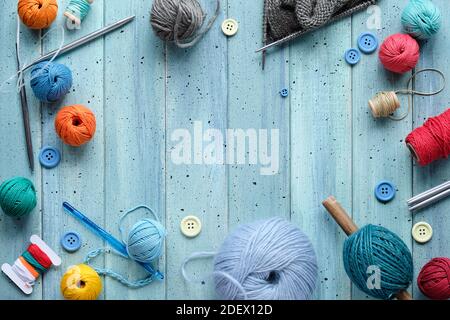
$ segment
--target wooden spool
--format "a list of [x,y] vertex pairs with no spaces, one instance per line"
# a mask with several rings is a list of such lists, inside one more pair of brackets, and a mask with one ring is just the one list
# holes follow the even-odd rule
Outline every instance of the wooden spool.
[[[357,226],[350,217],[345,210],[332,195],[322,202],[323,205],[329,213],[345,233],[349,236],[359,230]],[[412,300],[411,296],[406,290],[402,290],[396,294],[396,298],[400,300]]]

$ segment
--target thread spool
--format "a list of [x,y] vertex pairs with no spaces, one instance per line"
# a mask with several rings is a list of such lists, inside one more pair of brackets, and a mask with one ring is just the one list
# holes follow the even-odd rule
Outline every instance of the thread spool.
[[57,15],[58,5],[56,0],[18,0],[18,14],[23,23],[28,27],[32,29],[41,29],[48,28],[55,19]]
[[68,145],[77,147],[86,143],[92,139],[95,133],[96,127],[96,119],[94,113],[89,109],[82,105],[73,105],[64,107],[57,113],[55,120],[55,128],[58,135],[64,143],[68,144]]
[[70,0],[70,1],[65,10],[64,15],[65,16],[66,16],[68,22],[67,26],[75,25],[73,26],[78,27],[81,25],[82,20],[86,17],[89,12],[91,8],[91,6],[94,1],[95,0]]
[[28,295],[32,293],[34,284],[37,279],[48,270],[49,270],[52,265],[57,266],[61,265],[61,259],[38,235],[33,235],[29,238],[31,243],[21,256],[16,260],[12,266],[7,263],[2,264],[1,269],[8,277],[12,281],[26,294]]
[[414,130],[406,137],[405,142],[413,157],[421,166],[425,166],[439,159],[446,159],[450,154],[450,109],[447,109],[445,112],[438,116],[427,119],[422,127],[419,127]]
[[439,9],[429,0],[411,0],[402,12],[401,21],[405,31],[412,36],[420,40],[425,40],[430,38],[438,32],[441,26],[441,14]]
[[68,269],[61,279],[60,286],[61,293],[66,300],[96,300],[102,291],[102,282],[99,276],[95,270],[86,264],[79,264],[68,268]]
[[36,191],[34,185],[29,179],[21,177],[14,177],[3,182],[0,186],[0,206],[5,214],[11,217],[19,218],[30,214],[37,204],[36,197]]
[[[401,300],[411,300],[411,297],[406,290],[412,282],[413,272],[412,256],[407,246],[397,235],[385,228],[371,225],[368,225],[358,230],[358,228],[334,197],[329,197],[323,203],[323,205],[338,224],[349,237],[345,242],[343,255],[344,259],[344,266],[347,274],[354,284],[363,292],[373,297],[380,299],[392,299],[394,296]],[[380,268],[380,287],[369,288],[367,284],[368,278],[368,269],[371,265]]]
[[47,103],[53,103],[59,100],[68,93],[72,85],[72,73],[69,68],[62,64],[45,61],[35,65],[31,72],[31,76],[30,85],[36,97],[41,101]]
[[418,286],[421,292],[426,296],[431,299],[438,300],[446,300],[450,299],[450,259],[445,257],[441,257],[437,258],[434,258],[424,265],[419,274],[417,281]]
[[216,10],[203,30],[201,30],[204,23],[205,14],[200,4],[197,0],[154,0],[151,11],[150,22],[153,29],[157,36],[164,41],[173,42],[180,48],[187,48],[196,44],[201,38],[211,27],[218,15],[220,10],[220,0],[217,0],[217,5]]
[[419,45],[416,40],[407,34],[394,34],[385,39],[380,48],[379,53],[379,59],[385,68],[390,71],[401,74],[411,71],[418,63],[420,56]]
[[[405,119],[409,115],[411,108],[412,103],[411,99],[411,95],[432,96],[441,93],[445,88],[445,82],[446,82],[444,74],[439,70],[432,68],[426,68],[428,69],[423,69],[416,72],[408,79],[406,89],[402,90],[394,91],[385,91],[377,93],[373,98],[369,100],[369,107],[372,113],[373,117],[378,118],[385,118],[387,117],[395,121],[399,121]],[[433,92],[423,92],[415,90],[410,89],[413,79],[418,75],[424,72],[435,72],[439,74],[443,79],[443,83],[442,87],[438,90]],[[406,112],[402,115],[398,116],[393,115],[401,106],[398,94],[408,94],[408,108]]]
[[217,253],[211,252],[199,252],[186,259],[182,267],[182,273],[185,279],[189,281],[185,268],[188,262],[194,259],[214,256],[214,270],[213,274],[216,293],[220,299],[231,300],[306,300],[312,297],[317,282],[318,270],[315,252],[310,241],[304,233],[290,222],[279,218],[265,220],[240,226],[226,238],[220,249]]
[[[159,258],[162,254],[164,239],[166,232],[164,228],[159,221],[158,217],[150,207],[144,205],[140,205],[127,211],[121,218],[119,222],[119,231],[122,237],[122,242],[125,246],[129,257],[133,260],[143,263],[149,263]],[[153,281],[153,274],[145,278],[132,281],[121,274],[112,270],[93,267],[98,274],[108,276],[118,281],[128,287],[135,288],[139,288],[147,285]],[[126,216],[140,209],[145,209],[153,215],[155,219],[143,219],[134,224],[127,236],[127,240],[124,240],[124,231],[122,225]],[[109,252],[110,251],[100,248],[88,253],[85,259],[85,263],[89,264],[91,260],[98,256]]]

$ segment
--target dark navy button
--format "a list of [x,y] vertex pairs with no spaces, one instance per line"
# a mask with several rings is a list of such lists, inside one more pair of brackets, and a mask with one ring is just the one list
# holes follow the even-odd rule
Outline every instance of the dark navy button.
[[368,54],[372,53],[376,51],[378,47],[378,40],[376,36],[372,33],[370,32],[363,32],[358,38],[358,46],[360,50],[361,51],[366,54]]
[[69,252],[74,252],[78,250],[81,246],[81,239],[80,235],[76,232],[72,231],[68,232],[66,232],[61,239],[61,244],[64,249]]
[[395,196],[396,191],[394,186],[391,182],[387,181],[380,181],[375,188],[375,195],[377,199],[381,202],[388,202],[392,200]]
[[283,97],[287,97],[288,95],[288,89],[284,88],[280,91],[280,95]]
[[357,49],[351,48],[352,49],[348,49],[345,53],[345,59],[347,63],[351,65],[355,65],[360,61],[361,55],[359,51]]
[[50,169],[56,167],[60,162],[61,158],[60,153],[56,148],[48,146],[42,148],[39,154],[39,160],[42,166],[48,169]]

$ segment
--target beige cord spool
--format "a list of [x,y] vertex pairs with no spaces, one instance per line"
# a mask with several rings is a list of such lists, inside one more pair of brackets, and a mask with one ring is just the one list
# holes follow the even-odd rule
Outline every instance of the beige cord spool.
[[[398,121],[405,119],[409,114],[411,109],[412,101],[412,96],[417,95],[426,96],[430,96],[438,94],[444,90],[446,81],[444,74],[439,70],[432,68],[429,68],[420,70],[415,73],[408,79],[407,84],[407,89],[395,91],[386,91],[380,92],[373,97],[373,98],[369,100],[369,107],[372,113],[375,118],[385,118],[389,117],[391,120]],[[433,92],[423,92],[410,89],[411,84],[413,79],[419,74],[428,71],[438,73],[442,77],[443,81],[442,87],[438,90]],[[401,104],[397,94],[408,94],[408,107],[407,111],[403,114],[397,117],[393,115],[395,111],[399,109]]]

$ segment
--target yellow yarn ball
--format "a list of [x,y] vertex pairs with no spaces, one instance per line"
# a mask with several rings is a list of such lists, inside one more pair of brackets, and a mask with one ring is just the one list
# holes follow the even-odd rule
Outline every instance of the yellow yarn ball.
[[101,280],[99,276],[95,270],[89,266],[85,264],[81,264],[74,266],[70,267],[64,275],[62,279],[60,284],[61,292],[65,299],[70,300],[96,300],[100,294],[102,289],[102,284]]

